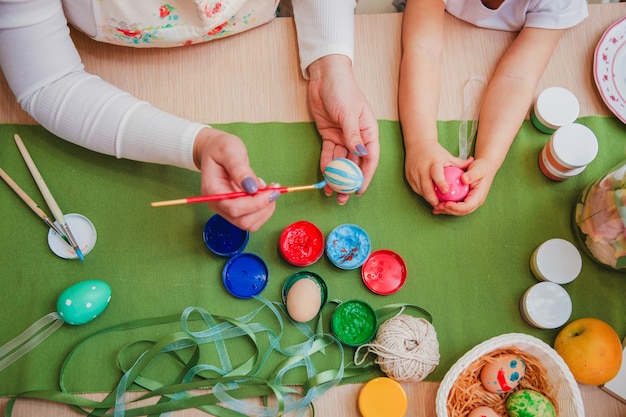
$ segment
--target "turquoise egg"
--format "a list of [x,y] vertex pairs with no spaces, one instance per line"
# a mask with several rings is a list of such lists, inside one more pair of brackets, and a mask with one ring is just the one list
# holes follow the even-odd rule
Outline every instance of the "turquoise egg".
[[99,280],[87,280],[76,283],[64,290],[60,295],[57,301],[57,313],[64,322],[73,325],[79,325],[84,324],[94,319],[103,312],[110,302],[112,292],[110,287],[106,282]]
[[522,389],[509,395],[506,402],[507,413],[511,417],[556,417],[555,407],[547,397],[540,393],[529,389]]

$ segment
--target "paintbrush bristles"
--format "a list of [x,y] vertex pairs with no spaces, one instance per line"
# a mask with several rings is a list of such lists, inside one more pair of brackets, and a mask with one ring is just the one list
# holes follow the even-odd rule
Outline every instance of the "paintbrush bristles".
[[300,186],[286,187],[286,192],[294,192],[310,190],[314,189],[318,189],[317,184],[313,184],[313,185]]

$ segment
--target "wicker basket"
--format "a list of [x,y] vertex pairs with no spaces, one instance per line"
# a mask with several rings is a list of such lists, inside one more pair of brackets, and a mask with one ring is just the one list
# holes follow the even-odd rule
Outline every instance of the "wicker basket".
[[578,385],[566,364],[553,348],[544,342],[532,336],[525,334],[511,333],[498,336],[485,341],[474,347],[460,358],[450,369],[446,374],[438,389],[436,400],[436,412],[438,417],[449,417],[447,406],[448,397],[453,386],[462,372],[474,362],[483,356],[487,355],[495,350],[510,347],[514,347],[536,357],[546,369],[548,378],[553,386],[553,390],[550,394],[556,401],[559,411],[559,417],[585,417],[585,412],[581,394]]

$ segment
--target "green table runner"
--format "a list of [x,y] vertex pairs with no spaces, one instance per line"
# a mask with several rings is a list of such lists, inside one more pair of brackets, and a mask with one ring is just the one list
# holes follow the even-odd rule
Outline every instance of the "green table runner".
[[[560,237],[576,242],[570,226],[570,212],[582,188],[625,157],[626,129],[616,118],[589,117],[580,120],[597,134],[600,146],[599,156],[580,176],[558,183],[546,179],[537,167],[537,155],[549,137],[525,122],[482,208],[467,217],[432,216],[430,207],[411,191],[404,178],[403,145],[398,122],[380,121],[381,161],[374,180],[365,196],[352,198],[343,208],[317,190],[281,196],[274,217],[258,232],[251,235],[246,251],[260,255],[269,265],[270,281],[262,296],[271,301],[279,301],[282,284],[292,273],[307,269],[325,278],[331,299],[362,298],[377,308],[394,303],[417,304],[432,313],[440,344],[441,362],[427,380],[440,381],[453,363],[471,347],[495,335],[513,332],[529,333],[551,344],[558,330],[542,330],[531,327],[519,316],[518,301],[523,292],[537,281],[528,267],[532,250],[549,238]],[[135,319],[180,314],[188,306],[198,306],[214,314],[237,318],[259,306],[258,301],[233,299],[221,285],[221,270],[226,261],[210,253],[202,241],[203,226],[212,214],[203,204],[152,209],[149,202],[198,195],[199,175],[182,169],[120,160],[91,152],[60,140],[38,126],[0,125],[0,166],[49,213],[11,137],[19,132],[64,213],[85,214],[97,227],[97,243],[84,264],[59,258],[47,248],[47,228],[7,186],[0,183],[0,276],[2,300],[0,304],[0,346],[54,309],[58,294],[73,283],[88,279],[103,279],[112,287],[113,295],[109,308],[92,323],[76,327],[65,324],[43,343],[0,374],[0,395],[10,395],[32,389],[57,389],[60,364],[76,342],[100,330]],[[359,270],[337,270],[325,257],[309,268],[300,268],[284,263],[277,252],[278,235],[289,223],[304,219],[314,223],[326,234],[342,223],[357,223],[369,233],[374,249],[392,249],[404,257],[408,271],[407,283],[398,293],[384,297],[371,293],[362,283]],[[312,123],[234,124],[216,126],[240,136],[247,143],[253,168],[266,181],[295,186],[321,181],[318,165],[320,141]],[[89,341],[78,351],[68,371],[69,388],[75,392],[111,391],[121,375],[116,366],[116,353],[127,344],[142,340],[155,340],[181,328],[176,324],[104,335]],[[577,280],[565,286],[573,301],[572,319],[591,315],[609,322],[621,336],[626,334],[625,310],[626,275],[604,269],[583,254],[583,271]],[[458,122],[440,122],[439,129],[447,147],[456,153]],[[303,336],[289,325],[283,340],[293,343],[301,341]],[[230,350],[247,358],[251,347],[230,342]],[[286,380],[294,385],[303,381],[297,372]],[[207,352],[206,362],[215,361],[214,352]],[[346,358],[350,361],[353,349],[346,349]]]

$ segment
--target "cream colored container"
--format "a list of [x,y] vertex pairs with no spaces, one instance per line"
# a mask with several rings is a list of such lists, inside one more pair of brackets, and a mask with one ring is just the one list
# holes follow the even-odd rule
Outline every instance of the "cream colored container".
[[551,134],[557,129],[568,124],[575,122],[579,114],[580,109],[578,101],[575,95],[567,89],[560,87],[551,87],[542,91],[537,98],[531,111],[530,118],[534,126],[539,130],[545,133]]
[[587,127],[581,124],[573,123],[568,125],[561,127],[552,134],[547,151],[548,157],[554,159],[550,161],[557,167],[567,170],[575,169],[586,166],[594,160],[598,151],[598,143],[595,134]]
[[558,284],[567,284],[577,278],[582,268],[582,258],[580,253],[576,247],[570,242],[564,239],[558,238],[554,238],[546,241],[540,245],[533,251],[530,261],[530,266],[531,270],[537,279],[541,281],[549,281]]
[[586,166],[594,160],[598,152],[598,142],[594,132],[583,124],[573,123],[557,129],[543,148],[539,156],[539,166],[543,173],[549,178],[555,180],[563,180],[579,174],[584,170]]
[[572,304],[570,296],[564,288],[558,284],[552,282],[544,281],[536,284],[529,288],[522,296],[520,302],[520,312],[525,321],[532,326],[543,329],[554,329],[563,326],[570,318],[572,311]]
[[577,175],[581,173],[585,170],[586,166],[571,170],[559,170],[557,167],[553,166],[549,159],[545,147],[540,154],[538,163],[541,171],[548,178],[554,181],[562,181]]

